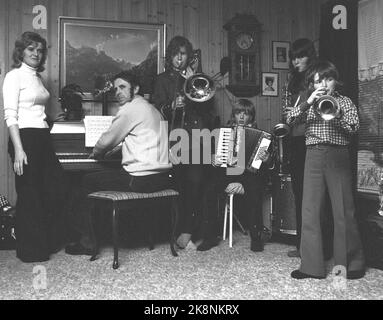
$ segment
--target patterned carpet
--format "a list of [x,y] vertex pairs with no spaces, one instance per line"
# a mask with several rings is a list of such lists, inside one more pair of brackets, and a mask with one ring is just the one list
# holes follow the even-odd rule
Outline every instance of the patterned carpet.
[[[50,261],[39,264],[23,264],[15,256],[14,251],[0,251],[0,299],[40,299],[44,300],[59,299],[121,299],[140,300],[153,299],[157,300],[222,299],[250,300],[263,299],[285,299],[289,300],[310,299],[383,299],[383,271],[376,269],[369,269],[365,277],[359,280],[338,281],[338,276],[335,280],[331,274],[324,280],[307,279],[303,280],[295,280],[290,277],[290,272],[298,267],[300,260],[296,258],[289,258],[285,255],[292,246],[279,243],[268,243],[263,253],[254,253],[249,250],[249,238],[238,232],[234,232],[234,247],[229,249],[227,241],[207,252],[199,252],[189,249],[179,251],[179,257],[172,257],[168,244],[158,244],[153,252],[144,247],[120,249],[120,269],[112,270],[112,247],[107,247],[103,249],[98,260],[90,263],[89,257],[66,255],[63,250],[53,256]],[[331,262],[328,267],[330,272]]]

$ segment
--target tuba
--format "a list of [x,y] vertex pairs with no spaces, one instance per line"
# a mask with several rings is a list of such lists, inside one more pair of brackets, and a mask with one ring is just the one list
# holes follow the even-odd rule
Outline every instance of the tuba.
[[[185,115],[185,97],[192,101],[197,102],[205,102],[211,99],[215,95],[216,89],[215,80],[199,71],[200,69],[200,57],[201,53],[199,49],[194,51],[193,58],[185,69],[179,73],[179,77],[185,77],[186,73],[186,69],[189,67],[191,68],[194,74],[185,80],[183,87],[175,95],[174,102],[173,100],[175,106],[172,112],[170,131],[174,129],[177,123],[180,123],[180,127],[183,127]],[[177,107],[178,104],[184,107]]]
[[186,79],[184,84],[183,89],[185,96],[191,100],[197,102],[204,102],[209,100],[215,95],[216,87],[213,79],[206,75],[202,73],[197,73]]
[[216,90],[216,86],[213,78],[206,75],[201,72],[201,65],[200,61],[201,51],[198,49],[194,51],[193,58],[189,63],[188,67],[192,69],[194,74],[188,78],[184,81],[183,92],[187,98],[195,102],[204,102],[210,100],[214,95]]
[[322,119],[327,121],[333,119],[339,115],[340,111],[340,107],[338,101],[333,97],[329,95],[322,95],[316,102],[314,106],[316,112],[320,115]]

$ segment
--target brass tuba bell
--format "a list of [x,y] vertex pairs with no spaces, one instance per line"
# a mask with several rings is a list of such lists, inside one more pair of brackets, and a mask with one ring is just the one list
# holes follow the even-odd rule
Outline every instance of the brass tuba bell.
[[202,73],[197,73],[187,78],[184,84],[183,90],[186,97],[193,101],[198,102],[204,102],[210,100],[214,95],[216,90],[216,86],[214,80],[208,76]]
[[319,98],[315,104],[315,108],[317,112],[321,117],[322,119],[327,121],[333,119],[339,115],[340,111],[340,107],[338,101],[333,97],[329,95],[324,95]]

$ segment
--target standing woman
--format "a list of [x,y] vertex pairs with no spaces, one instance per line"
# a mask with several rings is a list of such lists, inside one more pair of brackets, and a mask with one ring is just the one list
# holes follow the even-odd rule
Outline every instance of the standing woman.
[[[302,217],[302,206],[303,186],[304,168],[306,152],[305,137],[305,123],[299,123],[291,126],[289,145],[289,158],[291,177],[296,209],[297,235],[297,240],[296,244],[297,250],[292,250],[288,252],[288,256],[293,257],[300,257],[299,250],[301,233]],[[291,106],[285,109],[288,113],[298,100],[305,101],[306,92],[305,81],[305,75],[308,68],[317,58],[316,50],[312,41],[304,37],[293,42],[289,52],[290,64],[290,71],[287,89],[291,94]]]
[[50,136],[50,132],[45,111],[45,107],[50,95],[44,86],[39,72],[43,72],[47,54],[47,41],[35,32],[25,32],[16,40],[13,52],[13,69],[6,74],[3,85],[4,109],[5,120],[9,131],[10,140],[8,146],[14,169],[17,196],[16,211],[16,236],[17,240],[16,251],[17,257],[24,262],[39,262],[48,260],[51,253],[58,248],[52,236],[58,231],[53,229],[53,221],[58,219],[58,213],[63,207],[60,202],[61,193],[59,188],[63,188],[63,171],[54,152]]

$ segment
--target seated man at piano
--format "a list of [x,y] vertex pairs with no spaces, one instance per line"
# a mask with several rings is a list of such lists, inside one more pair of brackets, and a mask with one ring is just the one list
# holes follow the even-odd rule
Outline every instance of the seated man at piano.
[[[207,187],[204,199],[204,222],[205,224],[203,241],[197,248],[198,251],[206,251],[219,244],[219,235],[222,223],[219,219],[217,197],[224,193],[238,193],[241,188],[244,187],[244,194],[243,198],[251,240],[250,249],[255,252],[263,251],[264,247],[264,242],[267,237],[267,231],[263,224],[263,214],[262,210],[263,196],[267,180],[268,170],[273,164],[271,153],[266,149],[260,149],[257,158],[262,161],[260,169],[255,172],[245,171],[240,175],[227,175],[226,168],[221,167],[222,161],[219,156],[213,155],[212,160],[212,164],[215,168],[215,172],[214,177],[211,182]],[[231,120],[228,124],[232,127],[240,126],[256,128],[256,116],[255,107],[251,101],[247,99],[239,99],[233,107]],[[245,149],[246,153],[254,151]]]
[[104,190],[143,192],[153,192],[169,188],[170,184],[168,171],[171,167],[168,157],[168,143],[167,130],[159,111],[144,98],[138,94],[140,87],[138,80],[134,73],[130,71],[123,71],[112,78],[115,91],[115,95],[120,107],[108,130],[101,136],[93,149],[90,158],[101,159],[109,152],[116,148],[121,142],[122,146],[122,168],[99,171],[88,174],[83,177],[80,191],[75,202],[74,218],[73,225],[79,236],[76,241],[69,244],[65,249],[66,253],[74,255],[91,255],[95,247],[95,240],[91,220],[91,202],[86,196],[92,192]]

